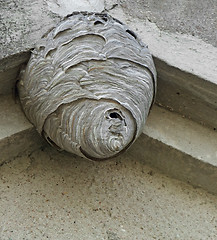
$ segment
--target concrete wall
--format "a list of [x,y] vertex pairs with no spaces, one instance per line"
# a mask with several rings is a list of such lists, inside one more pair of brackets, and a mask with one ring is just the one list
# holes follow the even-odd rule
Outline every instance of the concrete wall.
[[136,18],[143,19],[147,18],[150,21],[156,23],[160,30],[176,33],[180,33],[189,34],[197,37],[213,45],[213,46],[217,46],[217,33],[216,29],[217,25],[217,0],[175,0],[177,1],[169,0],[165,0],[161,1],[157,0],[137,0],[133,1],[127,0],[119,0],[120,4],[123,8],[126,13]]
[[124,11],[126,15],[131,16],[138,21],[144,20],[146,19],[156,24],[160,30],[172,32],[183,33],[201,38],[203,40],[215,46],[217,45],[216,39],[217,11],[217,0],[197,0],[179,0],[175,1],[169,0],[160,1],[156,0],[152,1],[152,0],[94,0],[89,1],[85,0],[80,1],[72,0],[69,1],[65,0],[46,0],[48,1],[38,0],[29,1],[27,0],[20,0],[14,1],[10,0],[0,1],[0,27],[1,31],[0,40],[0,59],[20,51],[24,51],[33,47],[33,45],[43,34],[48,29],[54,24],[59,21],[60,17],[68,14],[74,11],[96,11],[100,12],[104,10],[109,11],[112,7],[119,8]]

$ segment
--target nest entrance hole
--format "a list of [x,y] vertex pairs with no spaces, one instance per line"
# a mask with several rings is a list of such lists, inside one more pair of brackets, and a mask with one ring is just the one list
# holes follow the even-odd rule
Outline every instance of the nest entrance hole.
[[98,20],[94,22],[94,26],[95,25],[103,24],[104,23],[100,21]]
[[110,118],[123,120],[121,116],[119,116],[121,115],[116,112],[112,112],[109,114]]

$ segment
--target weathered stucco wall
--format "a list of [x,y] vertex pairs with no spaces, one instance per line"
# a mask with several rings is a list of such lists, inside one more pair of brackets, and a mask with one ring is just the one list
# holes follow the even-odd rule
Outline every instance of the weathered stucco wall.
[[207,1],[199,0],[175,0],[177,1],[169,0],[160,1],[158,0],[137,0],[133,1],[127,0],[120,0],[120,4],[123,8],[126,13],[136,18],[142,19],[146,18],[150,21],[156,23],[160,30],[176,33],[180,33],[189,34],[200,38],[208,43],[212,44],[213,46],[217,46],[217,33],[216,29],[217,25],[217,0],[205,0]]
[[139,21],[146,19],[156,24],[160,30],[164,30],[175,33],[184,33],[189,35],[196,36],[215,46],[217,45],[217,34],[216,30],[217,20],[217,0],[209,0],[205,1],[201,0],[180,0],[176,1],[168,0],[163,1],[139,0],[134,1],[130,0],[93,0],[89,1],[85,0],[80,1],[72,0],[56,0],[58,1],[50,0],[46,1],[42,0],[35,0],[31,1],[25,0],[19,0],[15,1],[9,0],[4,1],[0,1],[0,27],[1,31],[0,40],[0,59],[20,51],[24,51],[32,47],[36,40],[54,24],[59,21],[60,17],[68,14],[74,11],[96,11],[100,12],[104,10],[108,10],[114,7],[122,9],[126,15],[131,16]]

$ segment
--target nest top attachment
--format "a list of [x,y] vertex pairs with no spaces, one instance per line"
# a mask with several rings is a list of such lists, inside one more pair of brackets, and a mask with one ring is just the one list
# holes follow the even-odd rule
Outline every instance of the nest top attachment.
[[18,87],[20,98],[25,114],[36,127],[39,133],[44,136],[49,143],[61,150],[65,150],[90,159],[97,160],[105,159],[115,156],[129,147],[141,133],[154,98],[156,86],[156,72],[152,57],[146,45],[125,25],[107,14],[78,12],[68,16],[44,36],[33,52],[25,70],[22,74]]

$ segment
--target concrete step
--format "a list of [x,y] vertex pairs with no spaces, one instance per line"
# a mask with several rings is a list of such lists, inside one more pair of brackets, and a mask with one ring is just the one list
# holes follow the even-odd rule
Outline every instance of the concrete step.
[[7,161],[11,161],[15,157],[16,157],[25,152],[30,152],[37,149],[41,146],[43,142],[40,137],[35,130],[33,126],[29,123],[21,109],[20,104],[15,102],[11,95],[5,96],[0,97],[0,166]]
[[167,177],[153,168],[149,167],[140,159],[130,151],[115,159],[102,162],[93,162],[66,154],[60,153],[50,147],[45,149],[33,152],[28,156],[17,157],[15,161],[3,165],[0,170],[0,240],[14,239],[19,240],[27,239],[90,240],[171,240],[189,240],[204,239],[215,240],[217,235],[217,214],[216,210],[217,202],[217,196],[212,195],[201,189],[196,189],[189,185]]
[[[191,120],[184,118],[177,114],[155,105],[150,114],[142,136],[136,142],[128,151],[130,153],[137,158],[171,176],[190,183],[195,186],[201,187],[213,193],[217,193],[217,131],[203,126]],[[42,147],[45,143],[36,131],[33,126],[29,123],[21,109],[20,105],[8,96],[1,97],[0,112],[0,149],[1,155],[0,162],[1,164],[25,152],[31,152]]]
[[135,145],[133,152],[137,157],[143,159],[148,164],[159,169],[163,172],[168,175],[187,182],[195,186],[201,187],[213,193],[217,194],[217,130],[208,128],[201,125],[180,115],[157,106],[155,105],[150,114],[142,136]]

